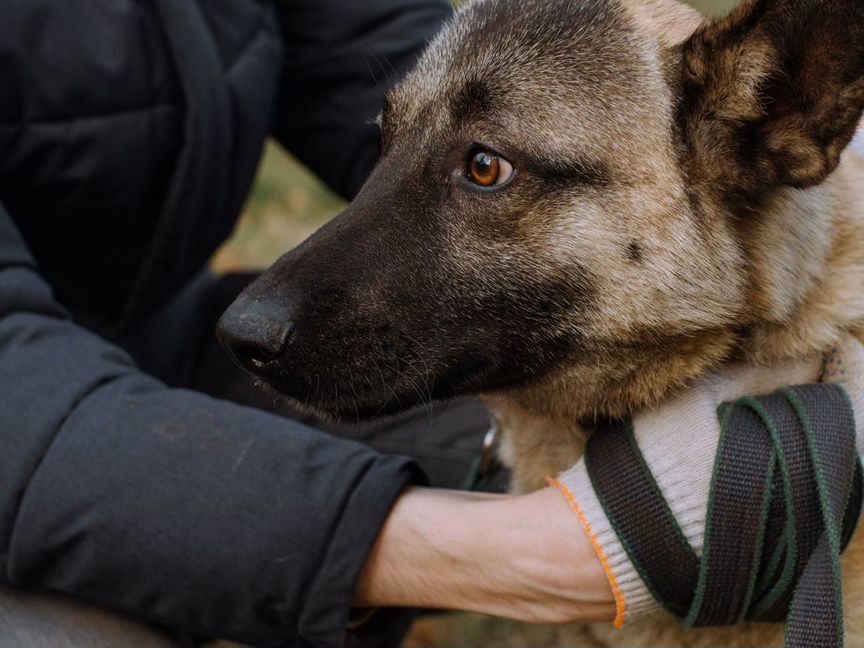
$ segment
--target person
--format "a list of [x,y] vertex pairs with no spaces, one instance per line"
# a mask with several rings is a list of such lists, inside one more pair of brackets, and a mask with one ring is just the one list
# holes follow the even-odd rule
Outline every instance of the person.
[[[455,403],[430,415],[415,412],[371,426],[333,427],[326,435],[254,388],[217,347],[212,331],[216,318],[251,277],[237,275],[214,279],[206,269],[207,258],[228,235],[245,199],[266,137],[273,136],[345,197],[353,196],[376,161],[378,136],[372,124],[387,88],[405,72],[451,10],[447,0],[214,0],[190,2],[119,0],[0,2],[5,20],[0,47],[0,413],[0,574],[0,646],[180,646],[219,637],[256,645],[375,646],[398,645],[417,607],[449,607],[541,622],[618,620],[626,596],[639,601],[639,583],[612,541],[590,532],[589,517],[599,529],[603,512],[586,505],[577,517],[567,497],[582,479],[578,465],[554,486],[523,496],[451,492],[462,483],[489,427],[488,413],[472,402]],[[637,429],[669,429],[662,418],[637,422]],[[719,391],[692,391],[712,404]]]

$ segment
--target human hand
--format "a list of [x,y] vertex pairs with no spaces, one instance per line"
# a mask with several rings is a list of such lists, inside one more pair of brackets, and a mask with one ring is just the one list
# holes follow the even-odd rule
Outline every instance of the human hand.
[[611,589],[598,558],[583,530],[558,492],[550,487],[524,496],[488,495],[430,489],[414,488],[405,491],[393,510],[363,570],[353,600],[357,607],[409,607],[464,610],[536,623],[596,622],[612,620],[615,609]]

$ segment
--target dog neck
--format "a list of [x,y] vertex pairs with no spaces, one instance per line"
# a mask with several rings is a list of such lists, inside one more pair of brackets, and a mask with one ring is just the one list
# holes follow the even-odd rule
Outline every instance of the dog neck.
[[860,188],[864,170],[864,159],[850,149],[835,173],[822,185],[805,191],[787,190],[776,215],[769,214],[762,234],[783,244],[774,247],[763,245],[763,255],[775,257],[762,263],[762,267],[773,268],[773,275],[764,279],[775,298],[762,306],[762,316],[741,343],[740,355],[747,362],[764,364],[788,357],[799,357],[831,347],[845,332],[858,333],[864,321],[864,195]]

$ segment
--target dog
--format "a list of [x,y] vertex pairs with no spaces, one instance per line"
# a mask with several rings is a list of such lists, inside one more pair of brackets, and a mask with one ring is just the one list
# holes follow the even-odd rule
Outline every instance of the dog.
[[[339,216],[281,259],[244,292],[223,320],[222,338],[245,367],[297,405],[333,418],[360,419],[392,414],[423,402],[476,394],[490,404],[504,428],[506,455],[519,490],[532,490],[580,458],[586,421],[627,415],[660,402],[725,362],[770,363],[824,351],[842,335],[864,333],[864,200],[859,189],[864,163],[848,149],[864,106],[864,5],[856,0],[747,0],[726,18],[712,23],[676,0],[474,0],[461,9],[429,47],[411,74],[388,94],[381,116],[382,158],[358,198]],[[658,619],[616,631],[600,626],[562,630],[562,644],[597,645],[765,646],[782,643],[782,627],[751,624],[731,628],[682,630],[670,619]],[[864,645],[864,546],[858,536],[845,555],[847,637],[851,645]]]

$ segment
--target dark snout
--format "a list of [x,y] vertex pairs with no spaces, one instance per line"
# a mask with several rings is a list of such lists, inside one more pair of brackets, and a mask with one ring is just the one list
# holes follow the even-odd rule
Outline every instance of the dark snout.
[[284,299],[279,302],[257,299],[244,293],[240,295],[221,317],[217,325],[216,334],[222,345],[237,363],[256,374],[266,373],[267,366],[276,362],[286,351],[295,328],[295,319],[292,305]]
[[[325,417],[355,421],[398,413],[421,403],[465,395],[509,375],[511,352],[502,346],[514,337],[510,331],[495,332],[489,323],[503,321],[500,311],[519,312],[525,300],[512,309],[493,293],[487,310],[480,288],[491,281],[475,282],[462,273],[457,279],[444,261],[452,256],[446,247],[453,238],[438,214],[444,194],[436,188],[428,190],[405,181],[408,168],[396,157],[379,165],[361,193],[349,207],[294,250],[285,254],[244,291],[218,322],[218,338],[237,362],[292,404]],[[531,330],[532,326],[519,322],[519,329]],[[551,302],[545,294],[536,299]]]
[[431,227],[419,218],[415,229],[394,226],[399,212],[388,204],[389,195],[369,193],[369,185],[348,209],[299,246],[282,257],[245,290],[225,312],[217,324],[217,336],[234,361],[293,404],[326,417],[350,420],[368,419],[408,409],[422,400],[435,398],[431,377],[435,351],[421,339],[432,322],[428,310],[436,314],[435,295],[413,287],[406,277],[416,277],[423,286],[441,284],[430,277]]

